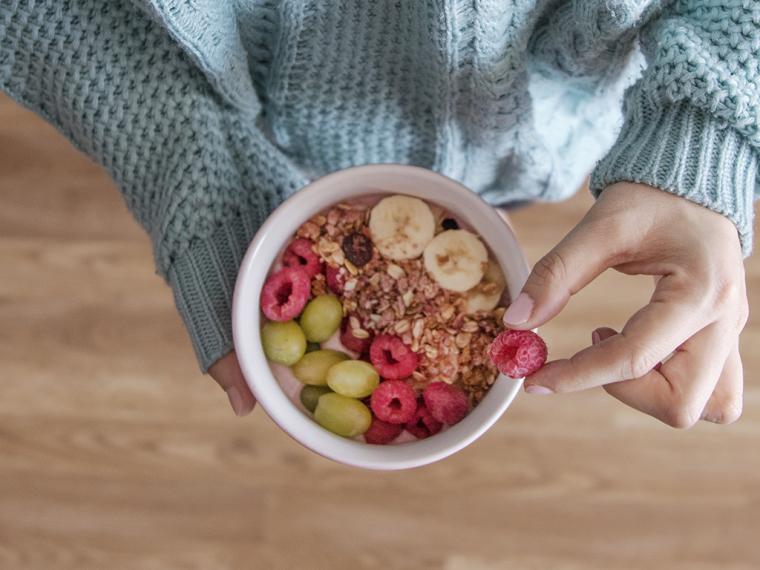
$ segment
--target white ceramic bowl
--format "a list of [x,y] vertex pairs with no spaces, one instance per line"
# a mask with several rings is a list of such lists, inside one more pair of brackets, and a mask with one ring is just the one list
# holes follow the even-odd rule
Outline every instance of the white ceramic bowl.
[[269,269],[287,242],[302,223],[335,203],[366,195],[402,193],[418,197],[446,208],[478,231],[503,269],[507,279],[509,292],[513,296],[520,290],[528,275],[529,269],[515,236],[496,211],[471,191],[453,180],[423,168],[393,164],[374,164],[349,168],[329,174],[312,182],[292,196],[276,209],[257,233],[243,260],[236,285],[233,304],[233,331],[235,348],[245,378],[261,406],[278,425],[297,441],[320,455],[342,463],[370,469],[391,470],[410,468],[431,463],[451,455],[474,441],[496,422],[513,400],[522,382],[500,376],[478,406],[459,423],[428,439],[385,446],[371,445],[337,436],[322,428],[295,405],[282,390],[267,361],[260,340],[261,315],[259,307],[261,290]]

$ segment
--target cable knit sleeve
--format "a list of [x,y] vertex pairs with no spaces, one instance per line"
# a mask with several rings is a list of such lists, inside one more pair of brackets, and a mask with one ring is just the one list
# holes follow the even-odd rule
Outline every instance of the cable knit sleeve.
[[753,198],[758,194],[758,155],[760,147],[760,3],[753,0],[677,0],[669,4],[641,29],[640,44],[647,61],[647,67],[641,78],[625,95],[623,128],[615,145],[596,167],[591,177],[591,190],[597,194],[610,184],[620,181],[642,182],[686,198],[729,217],[737,227],[745,255],[750,254],[752,243]]
[[189,330],[202,370],[231,349],[231,298],[238,266],[252,235],[274,206],[306,180],[257,126],[257,106],[235,106],[218,93],[205,74],[150,14],[131,2],[83,0],[8,1],[0,4],[0,89],[51,122],[80,149],[104,166],[117,183],[129,208],[153,239],[157,270],[173,287],[176,304]]

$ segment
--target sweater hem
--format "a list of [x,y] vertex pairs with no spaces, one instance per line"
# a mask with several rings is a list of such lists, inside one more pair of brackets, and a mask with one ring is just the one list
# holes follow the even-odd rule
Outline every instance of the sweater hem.
[[205,373],[212,364],[233,349],[232,326],[232,299],[238,271],[244,255],[255,233],[264,220],[261,212],[255,209],[238,213],[204,240],[196,240],[188,249],[168,270],[167,279],[173,290],[176,306],[187,328],[201,370]]

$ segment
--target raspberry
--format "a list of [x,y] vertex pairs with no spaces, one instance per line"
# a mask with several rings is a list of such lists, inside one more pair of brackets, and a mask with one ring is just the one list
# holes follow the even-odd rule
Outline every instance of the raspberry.
[[384,445],[393,442],[400,434],[403,430],[403,426],[400,424],[393,424],[380,420],[376,417],[373,416],[371,424],[367,432],[364,433],[365,442],[369,444]]
[[309,279],[322,272],[322,264],[319,257],[315,252],[313,248],[313,242],[304,238],[300,238],[291,242],[287,248],[283,256],[283,265],[286,267],[300,267],[304,269]]
[[373,258],[373,247],[372,243],[368,237],[360,233],[355,232],[345,236],[342,242],[342,248],[346,257],[351,263],[357,267],[361,267],[367,264]]
[[442,423],[435,419],[424,404],[420,404],[411,420],[404,426],[407,431],[419,439],[424,439],[438,433],[442,428]]
[[423,397],[426,407],[434,419],[446,425],[454,425],[463,419],[467,414],[469,410],[468,398],[462,390],[456,387],[443,382],[437,381],[429,384],[425,389],[423,393]]
[[337,295],[339,295],[343,292],[343,288],[345,281],[345,274],[341,272],[339,267],[327,264],[325,268],[325,275],[328,288]]
[[371,360],[381,377],[388,379],[399,379],[408,377],[418,366],[418,356],[397,337],[390,335],[378,335],[371,344],[370,351],[370,356]]
[[311,287],[309,277],[301,267],[284,267],[269,277],[262,288],[261,295],[261,310],[267,318],[274,321],[287,321],[295,318],[301,313],[309,297]]
[[369,349],[372,342],[372,337],[361,339],[354,336],[353,332],[349,325],[348,319],[344,319],[341,326],[340,336],[340,340],[344,347],[359,354],[365,353]]
[[414,391],[406,382],[399,380],[387,380],[382,382],[373,392],[371,398],[371,408],[376,417],[382,421],[394,424],[401,424],[411,421],[417,407],[417,403]]
[[499,334],[494,340],[489,350],[489,356],[501,373],[512,378],[521,378],[535,372],[543,366],[547,358],[547,348],[545,342],[536,334],[531,331],[513,330],[506,330]]

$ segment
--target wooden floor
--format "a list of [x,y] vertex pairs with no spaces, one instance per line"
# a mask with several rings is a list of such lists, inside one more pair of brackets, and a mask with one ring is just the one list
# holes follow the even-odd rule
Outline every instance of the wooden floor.
[[[259,410],[246,420],[232,417],[223,393],[199,373],[169,291],[153,271],[149,242],[130,217],[107,175],[71,148],[54,130],[7,100],[0,101],[0,568],[12,570],[307,568],[492,570],[595,569],[739,570],[760,569],[760,318],[751,318],[742,343],[747,379],[745,415],[732,427],[701,424],[689,431],[675,431],[624,407],[599,390],[571,396],[520,396],[501,421],[474,445],[439,464],[403,473],[372,473],[340,466],[315,456],[288,438]],[[561,316],[543,330],[555,357],[588,345],[592,327],[619,324],[649,295],[650,281],[608,274],[579,295]],[[534,207],[518,212],[513,220],[533,262],[556,242],[590,205],[589,197],[582,194],[565,204]],[[760,307],[760,258],[747,263],[752,307]]]

